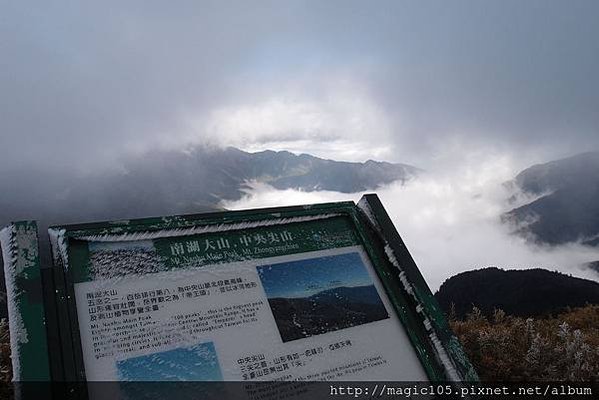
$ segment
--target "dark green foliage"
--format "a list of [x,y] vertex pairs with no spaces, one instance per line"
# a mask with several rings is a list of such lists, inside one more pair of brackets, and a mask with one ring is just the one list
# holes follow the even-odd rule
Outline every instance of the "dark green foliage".
[[541,269],[521,270],[504,270],[496,268],[485,268],[461,273],[445,281],[435,295],[442,309],[447,313],[453,312],[458,318],[463,318],[475,305],[485,315],[489,316],[497,309],[501,309],[510,315],[521,316],[536,316],[559,312],[567,307],[579,307],[587,304],[599,304],[599,283]]

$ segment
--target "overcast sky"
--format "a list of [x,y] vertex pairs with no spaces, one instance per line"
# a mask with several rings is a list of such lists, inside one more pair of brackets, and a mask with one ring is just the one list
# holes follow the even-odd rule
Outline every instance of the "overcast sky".
[[541,161],[599,147],[599,1],[414,1],[325,1],[226,2],[220,1],[36,2],[0,1],[0,168],[30,164],[47,168],[73,167],[84,170],[111,164],[124,155],[156,147],[183,148],[187,145],[208,142],[251,150],[270,148],[310,152],[330,158],[354,160],[381,159],[411,163],[422,168],[463,159],[466,152],[482,157],[491,152],[509,152],[516,160]]

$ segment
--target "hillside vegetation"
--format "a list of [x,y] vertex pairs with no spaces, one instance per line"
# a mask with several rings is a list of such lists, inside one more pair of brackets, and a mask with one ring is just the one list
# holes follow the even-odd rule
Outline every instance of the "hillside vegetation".
[[485,316],[480,309],[474,307],[464,320],[456,319],[455,315],[450,316],[450,325],[458,337],[481,379],[487,381],[599,381],[599,306],[590,305],[585,307],[572,309],[553,317],[524,318],[506,315],[502,310],[496,310],[491,317]]
[[500,309],[511,315],[525,317],[534,317],[558,313],[569,308],[582,307],[588,304],[599,305],[599,283],[590,280],[573,277],[557,272],[541,269],[517,270],[504,270],[497,268],[484,268],[458,274],[445,281],[435,295],[442,309],[449,314],[452,307],[456,316],[461,319],[476,306],[485,316],[491,316],[495,309]]
[[[479,309],[475,308],[462,320],[450,315],[450,325],[458,337],[482,381],[599,381],[599,306],[588,306],[569,310],[555,317],[524,318],[506,315],[503,311],[495,311],[491,317],[484,316]],[[9,337],[6,319],[0,322],[0,381],[8,382],[11,378]]]

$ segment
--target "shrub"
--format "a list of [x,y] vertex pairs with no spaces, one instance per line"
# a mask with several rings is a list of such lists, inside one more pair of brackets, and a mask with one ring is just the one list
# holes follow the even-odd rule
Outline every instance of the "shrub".
[[[464,320],[457,320],[454,315],[450,315],[450,324],[483,381],[599,381],[599,306],[589,306],[573,309],[554,317],[539,318],[535,319],[510,316],[498,309],[488,318],[478,308],[473,308]],[[9,332],[7,320],[3,318],[0,322],[0,381],[9,382],[12,376],[10,355]]]
[[450,318],[450,323],[482,380],[493,381],[597,381],[599,377],[599,306],[589,306],[571,310],[554,317],[537,318],[537,319],[508,316],[501,310],[496,310],[492,317],[485,317],[478,308],[474,308],[463,321]]

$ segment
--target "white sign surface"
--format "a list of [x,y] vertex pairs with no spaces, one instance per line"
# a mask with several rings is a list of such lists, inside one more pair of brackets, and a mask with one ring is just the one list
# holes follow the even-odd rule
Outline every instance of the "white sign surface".
[[181,380],[195,381],[214,380],[242,381],[265,380],[398,380],[427,381],[426,374],[365,253],[360,245],[321,251],[142,275],[126,275],[119,278],[75,284],[76,301],[86,377],[91,381],[158,381]]

